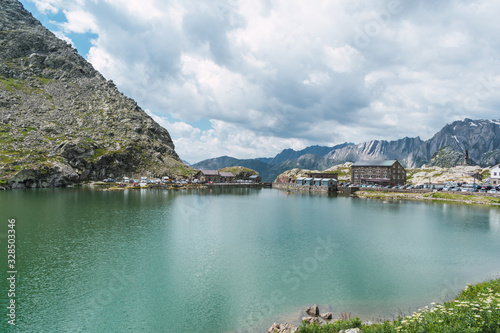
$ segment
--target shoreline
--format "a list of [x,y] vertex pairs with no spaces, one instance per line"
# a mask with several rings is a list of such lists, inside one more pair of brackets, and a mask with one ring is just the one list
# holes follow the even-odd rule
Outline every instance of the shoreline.
[[[446,202],[462,204],[470,204],[488,206],[500,206],[500,194],[493,195],[489,194],[468,193],[456,192],[432,192],[430,191],[410,192],[367,189],[359,190],[353,193],[334,193],[310,191],[291,191],[289,187],[272,186],[271,188],[291,193],[294,192],[302,194],[308,193],[318,195],[344,195],[366,199],[377,199],[387,201],[397,201],[401,200],[431,202]],[[253,188],[263,188],[268,187],[267,183],[253,184],[214,184],[214,186],[203,184],[192,184],[180,186],[164,185],[133,186],[127,185],[121,186],[117,183],[84,182],[73,184],[69,186],[51,187],[49,188],[90,188],[107,191],[117,191],[129,189],[159,189],[170,190],[193,189],[201,189],[221,187],[234,188],[240,187]],[[0,185],[0,190],[8,191],[19,189]],[[31,188],[22,188],[26,190]]]
[[[273,323],[268,332],[277,325],[283,327],[283,322],[292,325],[295,330],[291,330],[291,332],[297,332],[299,327],[304,327],[304,323],[310,325],[316,322],[320,328],[325,325],[329,326],[334,323],[343,321],[346,322],[353,320],[359,320],[361,329],[365,326],[384,326],[388,323],[393,325],[398,322],[404,322],[411,318],[417,316],[417,318],[426,313],[432,313],[442,305],[460,303],[456,300],[462,298],[465,293],[472,288],[473,289],[477,286],[494,283],[500,281],[500,272],[484,279],[480,279],[479,282],[472,283],[468,283],[451,297],[447,297],[446,299],[434,300],[426,303],[424,302],[417,307],[409,307],[405,310],[398,308],[398,311],[390,315],[385,315],[369,316],[353,312],[349,313],[339,312],[335,312],[331,304],[312,306],[324,310],[315,315],[306,311],[310,305],[303,305],[301,311],[296,311],[285,316],[281,316],[280,321]],[[327,320],[322,318],[320,314],[327,313],[333,313],[332,319]],[[278,332],[285,332],[280,329]],[[500,296],[500,292],[495,295]],[[486,295],[481,293],[477,295]],[[313,331],[316,332],[322,332],[324,331]],[[500,310],[499,306],[496,310]],[[330,332],[329,330],[324,332]]]
[[500,196],[494,195],[459,194],[452,192],[425,192],[419,193],[379,191],[373,190],[368,191],[364,190],[360,190],[353,194],[353,196],[366,199],[399,200],[428,201],[437,201],[458,203],[465,204],[475,204],[491,206],[500,206]]

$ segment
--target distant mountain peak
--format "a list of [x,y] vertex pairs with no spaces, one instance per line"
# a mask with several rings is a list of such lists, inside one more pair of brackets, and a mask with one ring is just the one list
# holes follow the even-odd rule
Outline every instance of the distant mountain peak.
[[[401,139],[392,141],[382,140],[373,140],[357,144],[347,143],[332,147],[311,146],[299,151],[289,148],[283,150],[273,158],[261,158],[253,160],[234,160],[230,162],[245,166],[257,162],[262,163],[251,168],[260,172],[264,180],[273,181],[276,176],[284,171],[295,168],[323,170],[339,164],[364,160],[388,160],[397,159],[404,165],[408,167],[419,167],[424,164],[449,165],[462,161],[466,149],[469,153],[471,161],[475,161],[482,166],[493,165],[500,162],[500,120],[475,120],[467,118],[446,125],[429,140],[424,141],[419,137],[405,137]],[[203,165],[208,161],[203,161],[198,165]]]

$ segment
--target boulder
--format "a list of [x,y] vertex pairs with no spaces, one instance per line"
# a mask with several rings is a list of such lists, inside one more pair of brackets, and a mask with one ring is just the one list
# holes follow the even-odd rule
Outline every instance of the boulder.
[[273,323],[273,325],[268,329],[268,333],[294,333],[298,331],[298,328],[288,323],[282,324],[277,323]]
[[318,318],[316,317],[303,317],[302,319],[302,323],[303,322],[307,323],[311,325],[315,323],[321,324],[320,323],[320,322]]
[[327,312],[327,313],[320,314],[320,317],[326,320],[331,320],[332,318],[332,314],[331,312]]
[[339,331],[339,333],[362,333],[361,329],[359,328],[352,328],[348,329]]
[[308,307],[305,311],[306,313],[310,315],[317,316],[319,315],[319,309],[318,305],[315,304],[315,305]]

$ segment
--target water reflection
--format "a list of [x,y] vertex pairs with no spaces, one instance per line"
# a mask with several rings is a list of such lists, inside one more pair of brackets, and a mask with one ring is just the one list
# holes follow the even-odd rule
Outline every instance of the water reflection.
[[489,223],[491,230],[498,234],[499,232],[500,234],[500,209],[496,208],[492,209],[490,209],[489,216]]
[[[19,223],[20,259],[19,268],[23,273],[19,285],[23,300],[20,310],[21,331],[63,331],[80,329],[92,332],[145,331],[165,331],[214,332],[242,330],[250,315],[268,300],[273,291],[283,291],[285,301],[276,304],[266,314],[259,313],[257,331],[264,331],[275,321],[300,317],[299,311],[307,304],[329,305],[334,312],[352,312],[365,317],[392,315],[400,309],[416,309],[445,296],[451,296],[468,282],[479,282],[500,269],[499,252],[500,214],[497,208],[435,203],[370,200],[341,196],[294,194],[266,189],[156,190],[137,190],[110,192],[63,189],[0,192],[1,214],[14,214]],[[325,261],[313,261],[318,238],[331,240],[336,246]]]

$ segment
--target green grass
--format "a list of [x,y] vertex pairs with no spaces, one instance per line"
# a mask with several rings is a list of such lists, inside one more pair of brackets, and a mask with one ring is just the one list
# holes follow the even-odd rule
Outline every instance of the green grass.
[[239,166],[236,166],[232,167],[227,167],[217,170],[220,172],[230,172],[234,174],[235,175],[240,172],[245,172],[251,174],[259,174],[256,171],[245,167]]
[[397,333],[401,332],[416,333],[450,333],[463,332],[470,333],[474,332],[500,333],[500,278],[472,286],[468,285],[454,300],[440,304],[433,303],[406,317],[400,317],[396,320],[370,325],[360,325],[357,318],[346,321],[339,321],[321,326],[304,324],[298,328],[300,333],[337,333],[343,329],[359,327],[363,333]]
[[1,77],[0,78],[0,83],[4,85],[5,89],[11,92],[13,92],[16,90],[21,90],[26,87],[24,85],[21,80],[19,81],[11,78]]
[[11,163],[16,161],[24,155],[23,152],[14,150],[0,150],[0,162],[5,163]]
[[300,325],[298,332],[303,333],[337,333],[341,330],[352,328],[362,328],[362,323],[360,319],[356,317],[357,318],[346,320],[347,321],[341,320],[335,322],[320,326],[317,324],[310,325],[304,323],[301,327]]
[[481,203],[500,203],[500,198],[487,196],[465,195],[451,193],[437,192],[432,194],[432,198],[437,199],[444,199],[460,201],[465,201]]

